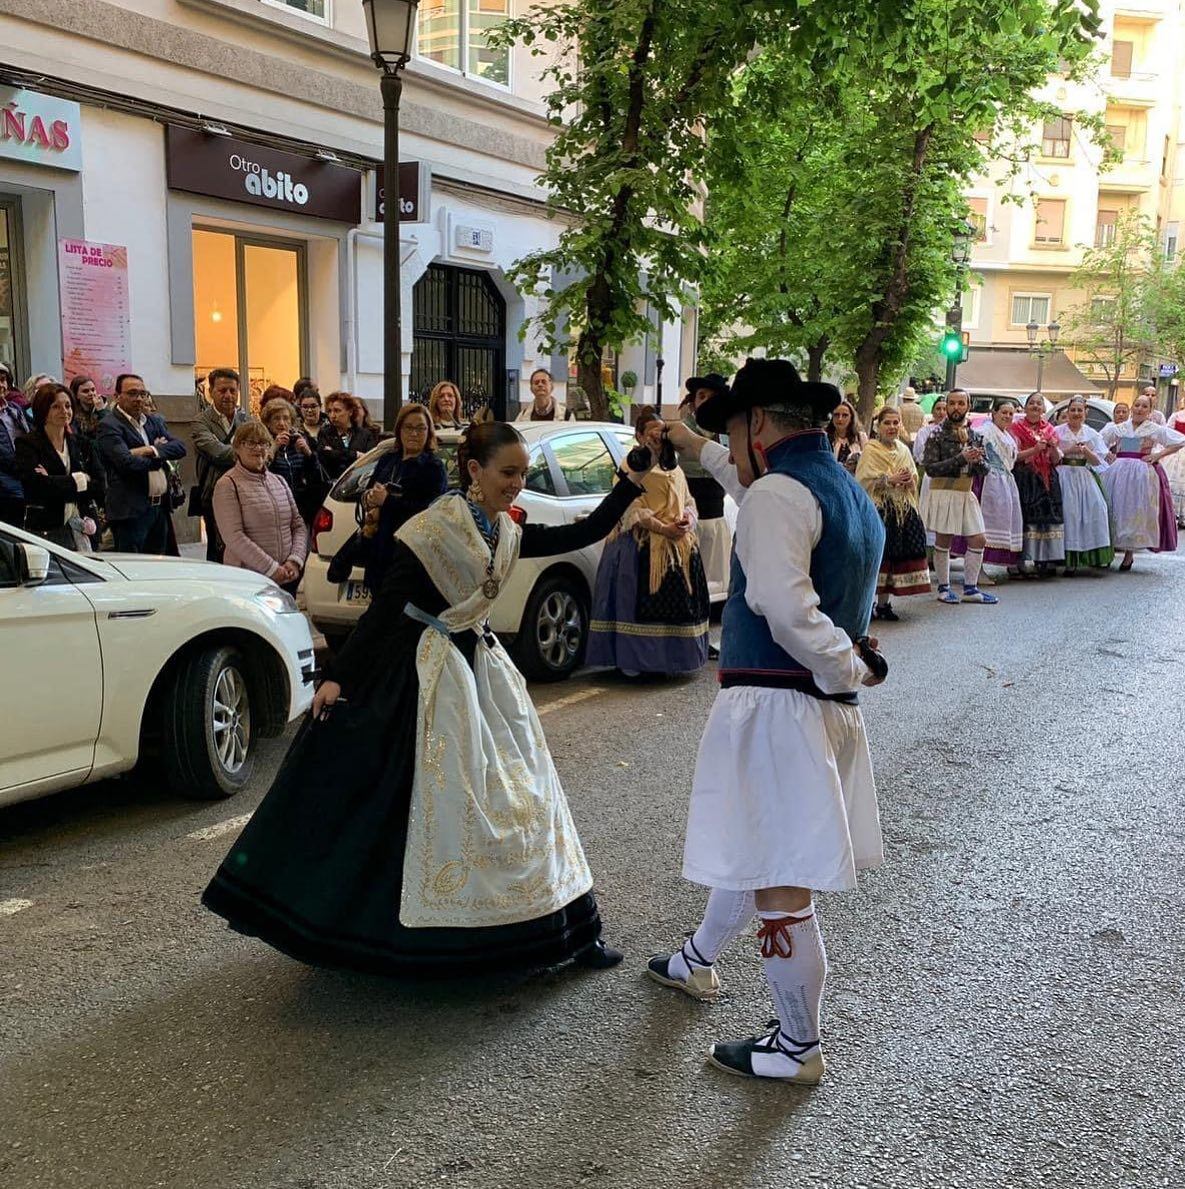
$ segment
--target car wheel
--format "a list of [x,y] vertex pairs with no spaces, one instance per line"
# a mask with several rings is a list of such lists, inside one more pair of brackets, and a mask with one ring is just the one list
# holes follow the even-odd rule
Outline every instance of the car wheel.
[[196,650],[179,667],[167,697],[163,719],[164,734],[162,756],[170,783],[185,795],[212,800],[230,797],[240,791],[250,779],[254,764],[250,689],[246,677],[247,667],[242,653],[229,645]]
[[588,612],[584,595],[571,580],[562,576],[553,576],[540,582],[533,591],[525,609],[516,647],[518,664],[526,676],[537,681],[559,681],[568,677],[577,667],[583,658],[588,636]]

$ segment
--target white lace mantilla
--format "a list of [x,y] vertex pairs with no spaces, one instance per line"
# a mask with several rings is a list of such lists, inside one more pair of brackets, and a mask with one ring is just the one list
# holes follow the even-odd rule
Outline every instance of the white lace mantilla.
[[[592,889],[592,878],[538,719],[523,679],[499,641],[477,647],[474,669],[440,628],[427,625],[419,641],[416,660],[419,683],[415,769],[408,828],[399,919],[407,927],[480,927],[524,922],[555,911]],[[415,554],[450,605],[438,618],[448,632],[482,631],[492,602],[483,592],[490,552],[463,497],[444,497],[403,526],[397,535]],[[509,516],[501,514],[493,575],[503,586],[518,556],[520,532]]]

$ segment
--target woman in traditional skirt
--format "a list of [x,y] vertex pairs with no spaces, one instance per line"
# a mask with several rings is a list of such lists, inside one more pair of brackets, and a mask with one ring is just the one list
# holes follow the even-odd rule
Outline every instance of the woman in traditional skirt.
[[604,946],[591,875],[526,684],[487,624],[490,607],[520,556],[543,557],[589,546],[607,533],[642,490],[643,474],[630,471],[586,521],[564,526],[518,525],[509,513],[528,472],[528,454],[516,429],[502,422],[470,426],[458,455],[468,491],[447,494],[399,529],[385,583],[334,662],[269,792],[205,891],[203,902],[240,932],[256,936],[301,961],[395,974],[492,973],[552,966],[572,958],[593,968],[615,965],[622,955]]
[[1039,577],[1054,577],[1056,563],[1063,561],[1065,552],[1062,500],[1056,466],[1060,458],[1056,433],[1045,417],[1045,398],[1040,392],[1033,392],[1026,400],[1023,418],[1014,421],[1009,429],[1018,446],[1017,461],[1013,472],[1019,492],[1024,522],[1024,559],[1033,562]]
[[[700,669],[707,660],[709,594],[695,529],[695,509],[684,472],[677,465],[671,470],[653,469],[645,477],[643,497],[630,505],[604,548],[597,573],[586,662],[590,665],[617,667],[624,675],[689,673]],[[663,421],[652,408],[641,410],[635,429],[637,441],[657,454],[662,441]]]
[[1141,395],[1132,404],[1130,421],[1105,426],[1100,435],[1111,452],[1107,457],[1110,464],[1102,479],[1111,508],[1114,549],[1125,552],[1120,571],[1131,570],[1136,551],[1173,552],[1177,547],[1177,527],[1174,505],[1167,478],[1159,460],[1177,453],[1185,444],[1185,435],[1165,425],[1158,425],[1151,419],[1152,401]]
[[901,416],[898,407],[886,406],[873,421],[875,437],[864,447],[855,475],[872,500],[885,526],[885,544],[877,585],[873,619],[895,621],[899,619],[891,604],[892,596],[929,595],[931,590],[924,529],[917,504],[917,474],[911,453],[900,440]]
[[1057,471],[1062,495],[1065,539],[1065,577],[1075,576],[1080,568],[1103,570],[1108,569],[1115,555],[1111,540],[1110,516],[1101,481],[1095,469],[1104,464],[1108,449],[1099,433],[1086,424],[1086,402],[1082,396],[1074,396],[1067,407],[1067,420],[1055,428],[1062,458]]
[[[1173,498],[1178,527],[1185,527],[1185,452],[1178,452],[1170,457],[1168,461],[1163,464]],[[1167,425],[1174,431],[1185,434],[1185,391],[1178,396],[1178,406],[1176,411],[1167,418]]]
[[[1009,430],[1018,410],[1015,402],[1005,397],[994,401],[991,417],[980,424],[977,431],[981,437],[989,470],[986,476],[974,476],[972,489],[980,503],[985,526],[984,563],[1006,567],[1011,577],[1022,576],[1021,565],[1023,557],[1023,518],[1019,494],[1013,474],[1018,447]],[[966,554],[966,538],[956,537],[951,546],[952,557]],[[995,584],[994,579],[982,574],[979,581],[980,586]]]

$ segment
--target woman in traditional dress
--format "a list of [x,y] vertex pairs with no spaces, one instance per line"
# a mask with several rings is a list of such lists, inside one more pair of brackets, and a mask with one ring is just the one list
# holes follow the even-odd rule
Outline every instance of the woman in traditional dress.
[[[1023,542],[1023,516],[1018,488],[1013,473],[1017,455],[1017,444],[1010,431],[1017,409],[1016,403],[1007,397],[994,400],[991,417],[979,425],[978,430],[983,443],[988,474],[973,478],[972,490],[979,499],[985,527],[984,563],[1006,567],[1012,577],[1022,576]],[[966,554],[966,539],[956,538],[951,549],[953,555]],[[994,584],[993,579],[981,575],[980,585]]]
[[1057,434],[1045,416],[1045,398],[1040,392],[1034,392],[1025,400],[1024,417],[1013,421],[1010,431],[1018,446],[1017,460],[1013,472],[1019,493],[1024,522],[1024,559],[1034,563],[1038,577],[1054,577],[1056,563],[1063,561],[1065,552],[1062,500],[1059,479],[1055,468],[1060,458]]
[[1066,408],[1066,422],[1055,428],[1062,457],[1057,470],[1062,496],[1065,539],[1065,577],[1075,576],[1080,568],[1108,569],[1114,556],[1111,538],[1110,516],[1101,481],[1095,469],[1104,463],[1108,449],[1099,433],[1086,424],[1086,402],[1082,396],[1074,396]]
[[[1178,527],[1185,527],[1185,452],[1178,452],[1170,457],[1163,465],[1174,501],[1174,506]],[[1176,411],[1167,418],[1167,425],[1174,431],[1185,434],[1185,390],[1179,394]]]
[[861,453],[869,441],[868,435],[862,430],[856,410],[852,403],[845,399],[836,408],[827,427],[827,434],[837,461],[851,472],[855,472]]
[[901,415],[898,408],[886,405],[873,421],[874,437],[866,445],[857,464],[856,478],[867,491],[884,523],[885,543],[878,579],[873,619],[892,621],[899,619],[891,604],[892,596],[929,595],[931,591],[924,529],[917,503],[917,473],[910,450],[900,441]]
[[[677,465],[671,470],[653,469],[645,476],[645,495],[628,508],[606,544],[597,571],[586,663],[615,667],[628,677],[646,673],[667,675],[694,672],[707,662],[709,593],[697,539],[695,506],[683,470]],[[657,454],[665,425],[653,408],[641,410],[634,430],[637,441]]]
[[[680,460],[696,510],[698,543],[710,594],[727,594],[730,581],[732,536],[725,510],[725,490],[696,459],[684,456]],[[713,396],[729,391],[724,377],[716,372],[700,377],[691,377],[686,383],[687,393],[679,407],[683,422],[693,431],[716,441],[718,436],[705,434],[700,430],[694,416],[695,410]],[[714,652],[709,645],[709,658]]]
[[1133,401],[1130,420],[1105,426],[1100,436],[1111,452],[1108,456],[1110,465],[1102,478],[1110,505],[1114,527],[1113,548],[1125,552],[1120,571],[1130,571],[1136,551],[1173,552],[1178,547],[1177,527],[1173,500],[1161,460],[1178,452],[1185,444],[1185,435],[1166,425],[1158,425],[1151,419],[1152,401],[1143,395]]
[[401,527],[385,584],[337,657],[269,792],[207,888],[202,901],[237,929],[305,962],[400,974],[498,973],[547,967],[572,958],[593,968],[615,965],[622,955],[604,946],[591,875],[540,725],[522,677],[486,623],[490,607],[520,556],[540,557],[588,547],[607,533],[642,490],[643,474],[630,470],[587,520],[566,526],[517,525],[510,513],[528,472],[528,452],[514,427],[494,422],[470,427],[459,456],[468,491],[448,494]]

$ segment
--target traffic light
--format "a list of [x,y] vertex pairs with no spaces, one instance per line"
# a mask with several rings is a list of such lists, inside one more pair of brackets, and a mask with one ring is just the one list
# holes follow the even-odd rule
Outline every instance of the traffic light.
[[961,332],[956,329],[948,329],[944,334],[939,347],[940,352],[946,360],[958,363],[965,362],[968,356],[969,332]]

